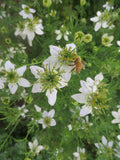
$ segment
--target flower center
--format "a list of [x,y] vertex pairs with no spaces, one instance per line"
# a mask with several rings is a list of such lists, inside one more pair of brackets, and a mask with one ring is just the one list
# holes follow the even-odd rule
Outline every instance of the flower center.
[[71,50],[71,48],[70,46],[68,50],[65,48],[63,48],[61,52],[59,52],[60,57],[59,55],[58,59],[61,63],[69,65],[69,63],[70,65],[72,61],[73,62],[77,54],[76,54],[75,50]]
[[50,126],[51,122],[51,118],[49,117],[45,117],[43,121],[45,125]]
[[19,79],[19,75],[17,74],[18,73],[12,70],[9,72],[8,71],[6,77],[8,82],[13,83],[17,83]]
[[30,13],[30,9],[27,5],[24,9],[25,13]]

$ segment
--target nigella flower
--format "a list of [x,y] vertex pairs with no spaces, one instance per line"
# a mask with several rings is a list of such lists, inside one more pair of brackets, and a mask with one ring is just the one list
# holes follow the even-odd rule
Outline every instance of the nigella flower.
[[25,20],[27,18],[32,19],[33,17],[32,13],[35,13],[35,10],[31,8],[28,8],[30,7],[24,4],[22,4],[22,6],[23,10],[19,12],[19,16],[20,14]]
[[110,141],[108,142],[105,136],[102,136],[102,143],[95,143],[95,145],[98,149],[98,151],[100,154],[110,152],[112,153],[113,148],[112,150],[113,145],[113,141]]
[[115,36],[108,36],[108,34],[106,32],[102,37],[102,43],[103,45],[108,47],[112,46],[111,42],[113,41],[114,37]]
[[60,72],[55,70],[55,67],[51,68],[52,67],[42,68],[38,66],[31,66],[30,68],[32,73],[35,77],[38,80],[33,84],[32,93],[35,93],[42,92],[46,91],[46,95],[48,98],[48,103],[53,106],[55,104],[57,96],[57,89],[59,89],[64,87],[68,84],[67,83],[62,77]]
[[92,80],[92,79],[88,77],[86,81],[86,82],[82,80],[80,81],[81,87],[79,90],[81,93],[75,94],[71,96],[71,97],[79,103],[85,104],[81,107],[83,108],[80,110],[80,116],[84,117],[85,116],[89,114],[92,114],[93,108],[94,107],[95,109],[97,104],[93,101],[93,97],[96,97],[96,99],[98,94],[99,94],[98,90],[98,86],[101,81],[103,80],[103,76],[101,72],[100,74],[99,74],[95,76],[95,80]]
[[103,12],[97,11],[97,16],[92,18],[90,18],[90,20],[96,23],[95,26],[94,30],[97,31],[102,27],[105,28],[109,27],[108,23],[109,19],[109,15],[108,17],[107,12]]
[[42,24],[42,20],[41,19],[37,19],[33,18],[34,19],[31,19],[25,23],[23,24],[19,24],[16,29],[15,34],[16,36],[20,35],[22,38],[23,39],[27,38],[26,37],[27,35],[29,45],[32,46],[32,42],[35,36],[35,32],[37,35],[42,35],[44,34],[43,29],[44,28]]
[[109,11],[112,9],[113,11],[114,8],[115,7],[111,5],[110,2],[107,1],[103,6],[103,8],[104,8]]
[[22,78],[23,75],[26,69],[26,66],[23,66],[19,68],[15,69],[15,64],[11,63],[10,61],[6,61],[5,64],[4,70],[2,70],[2,72],[4,75],[4,76],[0,78],[1,85],[0,86],[3,85],[3,87],[5,82],[8,83],[8,86],[10,90],[11,94],[15,94],[16,90],[17,92],[18,86],[18,85],[21,86],[25,87],[29,87],[31,86],[29,82],[29,81],[24,78]]
[[74,160],[81,160],[81,158],[84,159],[86,159],[85,150],[85,148],[80,148],[78,145],[77,150],[77,152],[74,152],[73,155],[75,157]]
[[55,111],[53,108],[52,110],[48,112],[46,111],[44,111],[42,115],[42,120],[41,118],[38,122],[41,124],[42,124],[43,129],[47,128],[45,127],[55,126],[56,125],[56,121],[53,119],[55,112]]
[[119,129],[120,127],[120,109],[119,107],[118,112],[114,111],[112,111],[112,114],[115,119],[112,120],[112,122],[113,124],[118,123],[119,125]]
[[44,149],[45,148],[41,145],[38,145],[38,141],[35,137],[35,141],[34,139],[33,144],[32,142],[28,142],[28,147],[29,145],[30,150],[34,156],[40,154],[38,153]]
[[44,65],[49,64],[51,65],[49,66],[53,67],[55,64],[56,66],[56,68],[61,68],[59,69],[64,70],[64,73],[62,73],[63,78],[67,81],[69,81],[71,77],[71,71],[73,67],[73,66],[70,65],[73,64],[73,60],[76,56],[77,55],[76,52],[76,45],[73,43],[69,43],[71,44],[67,44],[65,48],[62,48],[52,45],[49,46],[50,50],[51,56],[46,59],[43,63]]
[[63,36],[66,41],[70,40],[68,38],[69,32],[67,31],[65,26],[63,25],[62,25],[59,30],[55,30],[55,32],[57,35],[56,40],[60,40],[62,37]]
[[28,111],[29,110],[25,108],[25,104],[20,107],[18,107],[19,112],[20,110],[20,114],[23,118],[27,117],[25,115]]

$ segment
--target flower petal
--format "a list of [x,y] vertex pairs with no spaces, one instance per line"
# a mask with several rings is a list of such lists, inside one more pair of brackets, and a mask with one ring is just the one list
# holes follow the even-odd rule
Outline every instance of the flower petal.
[[105,145],[107,145],[107,140],[105,136],[102,136],[102,143]]
[[62,51],[62,48],[52,45],[50,45],[49,48],[50,48],[50,52],[52,56],[58,56],[60,51]]
[[23,66],[21,67],[17,69],[16,68],[17,73],[21,76],[23,76],[23,75],[26,70],[26,66]]
[[75,94],[71,96],[71,97],[79,103],[86,103],[86,94],[80,93],[76,94]]
[[85,105],[81,107],[83,108],[80,110],[80,116],[83,117],[91,113],[92,113],[92,107],[88,107]]
[[56,125],[56,121],[53,119],[52,118],[50,126],[55,126]]
[[48,98],[48,103],[52,106],[55,104],[57,96],[57,91],[58,90],[54,89],[51,91],[48,89],[46,93],[46,95]]
[[32,73],[35,77],[35,78],[39,79],[37,78],[40,78],[40,75],[38,75],[42,72],[44,72],[44,69],[38,66],[30,66],[30,69]]
[[95,26],[94,30],[97,31],[99,30],[101,26],[101,22],[97,22]]
[[13,71],[15,67],[15,65],[8,60],[8,61],[5,62],[5,70],[9,72],[12,68]]
[[55,114],[55,110],[53,108],[50,112],[49,110],[48,116],[52,118],[53,118],[54,114]]
[[13,83],[9,83],[8,86],[10,90],[11,94],[13,94],[17,91],[18,85]]
[[34,83],[32,90],[32,93],[38,93],[42,91],[42,88],[40,83]]
[[18,82],[19,85],[25,87],[30,87],[31,86],[29,81],[24,78],[20,78]]

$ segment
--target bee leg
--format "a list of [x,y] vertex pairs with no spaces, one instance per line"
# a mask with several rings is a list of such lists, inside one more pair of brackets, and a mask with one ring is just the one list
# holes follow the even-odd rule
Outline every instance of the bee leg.
[[72,72],[77,68],[75,67],[70,71]]

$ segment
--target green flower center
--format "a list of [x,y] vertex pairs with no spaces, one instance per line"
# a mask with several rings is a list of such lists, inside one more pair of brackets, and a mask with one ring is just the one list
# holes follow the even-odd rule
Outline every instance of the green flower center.
[[24,10],[26,13],[30,13],[30,9],[27,5],[24,9]]
[[13,83],[17,83],[20,77],[19,76],[17,72],[12,70],[9,72],[8,71],[6,77],[8,82]]
[[45,125],[50,126],[51,122],[51,117],[45,117],[43,121]]
[[45,72],[43,72],[39,73],[40,77],[41,78],[37,81],[40,83],[41,83],[43,90],[42,91],[46,90],[47,89],[52,90],[54,88],[59,89],[59,87],[58,87],[60,83],[59,84],[60,79],[61,81],[60,72],[55,71],[54,68],[54,66],[52,70],[48,69],[45,68]]
[[64,47],[60,53],[59,51],[59,55],[60,55],[58,59],[62,64],[70,65],[74,60],[75,59],[77,55],[75,51],[76,50],[72,50],[71,52],[71,48],[70,46],[68,50],[65,48]]
[[103,43],[107,44],[111,43],[110,42],[109,38],[105,37],[103,40]]

